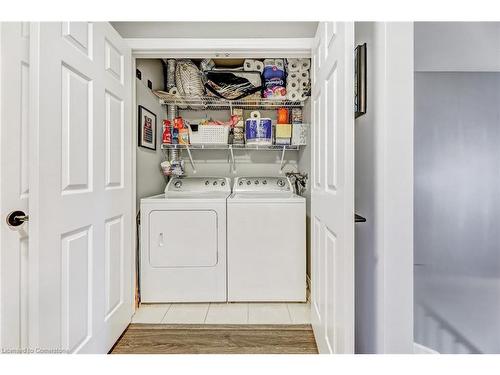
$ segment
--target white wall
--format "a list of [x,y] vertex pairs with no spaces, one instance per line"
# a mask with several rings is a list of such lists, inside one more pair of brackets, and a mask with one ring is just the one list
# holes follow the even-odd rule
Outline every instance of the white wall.
[[413,23],[358,22],[355,26],[355,44],[367,43],[368,82],[367,113],[356,120],[355,139],[356,144],[355,167],[355,211],[367,219],[366,223],[356,224],[356,353],[413,353]]
[[113,27],[125,38],[310,38],[314,37],[318,22],[112,22]]
[[[142,80],[136,79],[137,109],[140,104],[157,115],[157,150],[155,151],[137,146],[136,171],[137,175],[136,179],[137,211],[140,207],[139,200],[144,197],[162,193],[166,183],[160,169],[160,163],[164,160],[162,152],[160,148],[162,133],[162,120],[166,117],[166,113],[156,97],[147,86],[147,80],[150,79],[153,83],[153,88],[162,88],[163,84],[163,75],[161,61],[156,59],[137,59],[137,67],[142,73]],[[134,125],[137,130],[137,112]]]
[[500,22],[416,22],[415,27],[415,71],[500,71]]

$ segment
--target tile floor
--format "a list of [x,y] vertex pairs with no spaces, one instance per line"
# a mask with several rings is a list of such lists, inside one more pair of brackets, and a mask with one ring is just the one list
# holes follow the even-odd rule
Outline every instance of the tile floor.
[[194,304],[143,304],[136,312],[132,319],[132,323],[167,324],[310,324],[310,303],[206,303]]

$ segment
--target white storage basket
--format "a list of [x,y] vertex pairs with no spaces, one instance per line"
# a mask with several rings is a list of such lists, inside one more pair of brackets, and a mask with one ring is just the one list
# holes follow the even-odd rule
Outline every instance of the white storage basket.
[[225,125],[198,125],[198,131],[192,131],[191,127],[189,128],[190,142],[192,144],[228,144],[229,126]]

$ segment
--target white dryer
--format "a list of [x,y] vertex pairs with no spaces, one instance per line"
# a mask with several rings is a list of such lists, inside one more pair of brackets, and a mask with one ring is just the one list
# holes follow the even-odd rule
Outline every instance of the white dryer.
[[234,179],[233,192],[227,201],[228,217],[228,301],[306,301],[306,211],[305,198],[296,195],[288,178],[280,177],[241,177]]
[[141,199],[141,237],[140,288],[142,302],[219,302],[227,300],[226,289],[226,200],[231,192],[230,180],[226,178],[186,177],[188,178],[174,178],[168,183],[164,194]]

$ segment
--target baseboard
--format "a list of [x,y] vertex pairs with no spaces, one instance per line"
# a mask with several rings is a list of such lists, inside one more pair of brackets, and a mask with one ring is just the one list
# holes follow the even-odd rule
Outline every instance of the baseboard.
[[430,348],[420,344],[414,342],[414,354],[440,354],[440,353]]

